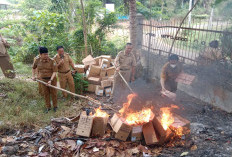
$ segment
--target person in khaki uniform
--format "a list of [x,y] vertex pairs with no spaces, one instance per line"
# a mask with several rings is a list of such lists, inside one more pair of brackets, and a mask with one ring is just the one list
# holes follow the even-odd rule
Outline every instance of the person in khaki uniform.
[[[110,99],[108,101],[112,103],[113,103],[113,99],[115,96],[118,97],[124,96],[127,97],[124,94],[128,91],[125,83],[120,76],[118,72],[120,72],[125,79],[128,83],[134,81],[135,72],[136,62],[135,56],[131,53],[133,47],[131,43],[127,43],[124,51],[119,52],[115,60],[115,65],[116,71],[114,76],[114,80],[113,87]],[[120,99],[121,101],[121,98]]]
[[178,76],[182,71],[182,66],[180,62],[179,61],[179,57],[177,55],[173,54],[174,55],[169,56],[169,62],[165,64],[162,68],[161,76],[161,83],[162,91],[166,91],[167,90],[175,93],[177,90],[177,85],[178,85],[176,81],[175,81]]
[[[70,54],[64,52],[64,47],[62,46],[58,46],[57,48],[57,52],[58,54],[54,56],[54,60],[56,61],[58,68],[58,74],[60,85],[62,89],[66,89],[67,85],[68,85],[70,91],[74,93],[75,93],[75,89],[74,80],[71,71],[70,67],[72,67],[74,70],[75,68],[72,58],[68,55]],[[65,98],[67,98],[67,93],[62,91],[64,99]]]
[[[39,93],[41,96],[43,96],[43,89],[42,89],[42,84],[38,82],[38,89],[39,89]],[[33,65],[35,61],[40,58],[40,55],[37,56],[34,58]],[[38,74],[38,69],[36,69],[36,75],[40,75]],[[39,48],[40,49],[40,48]],[[40,51],[40,50],[39,51]]]
[[[36,80],[35,73],[36,75],[36,69],[38,69],[38,74],[37,78],[47,83],[48,84],[55,86],[57,85],[57,77],[56,79],[57,67],[56,62],[48,56],[48,49],[45,47],[40,47],[40,58],[37,58],[34,63],[32,69],[33,67],[32,74],[32,79],[35,80]],[[46,106],[46,113],[50,111],[51,110],[50,95],[52,98],[52,100],[55,113],[57,109],[57,90],[46,85],[42,84],[42,89],[43,89]]]
[[10,46],[8,42],[3,38],[1,34],[0,35],[0,66],[5,77],[10,78],[15,78],[16,75],[15,74],[14,68],[12,63],[11,62],[9,54],[7,52],[7,48],[10,48]]

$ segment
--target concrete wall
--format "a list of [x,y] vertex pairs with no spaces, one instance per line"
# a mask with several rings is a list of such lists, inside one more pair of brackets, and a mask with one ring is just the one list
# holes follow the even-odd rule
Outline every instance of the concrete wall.
[[[191,96],[192,96],[205,102],[213,105],[219,108],[228,112],[232,113],[232,77],[227,75],[219,69],[217,68],[218,66],[211,65],[209,66],[197,66],[184,64],[184,72],[189,73],[187,74],[195,75],[196,77],[193,83],[190,85],[179,84],[178,86],[178,90],[185,92]],[[142,64],[144,68],[149,67],[149,74],[147,77],[159,80],[162,66],[167,62],[167,57],[158,55],[156,54],[150,54],[148,58],[148,52],[144,50],[142,50]],[[147,60],[149,57],[149,65],[148,67]]]

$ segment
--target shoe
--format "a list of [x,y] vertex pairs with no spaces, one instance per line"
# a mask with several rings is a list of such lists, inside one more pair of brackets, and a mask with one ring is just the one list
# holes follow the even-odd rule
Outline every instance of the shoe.
[[57,107],[54,107],[53,110],[55,113],[57,111]]
[[45,113],[47,113],[52,109],[49,108],[45,110]]

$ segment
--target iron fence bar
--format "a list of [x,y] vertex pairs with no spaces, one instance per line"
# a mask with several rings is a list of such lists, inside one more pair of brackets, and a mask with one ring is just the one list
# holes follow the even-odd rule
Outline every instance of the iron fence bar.
[[[220,33],[232,34],[232,32],[228,31],[220,31],[205,29],[191,28],[187,27],[179,27],[182,29],[192,30],[201,31],[209,32]],[[164,28],[179,28],[176,26],[153,26],[151,27]],[[149,26],[151,25],[146,25]]]

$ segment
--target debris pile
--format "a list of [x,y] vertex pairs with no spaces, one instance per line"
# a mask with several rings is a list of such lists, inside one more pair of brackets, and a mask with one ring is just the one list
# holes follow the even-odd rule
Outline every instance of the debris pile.
[[102,55],[98,57],[94,58],[90,55],[83,59],[82,61],[84,65],[75,65],[76,70],[77,72],[85,75],[89,83],[88,87],[88,91],[94,93],[98,96],[103,96],[105,93],[105,96],[110,96],[112,88],[113,82],[113,78],[115,70],[115,68],[113,62],[114,61],[111,57],[110,55]]

